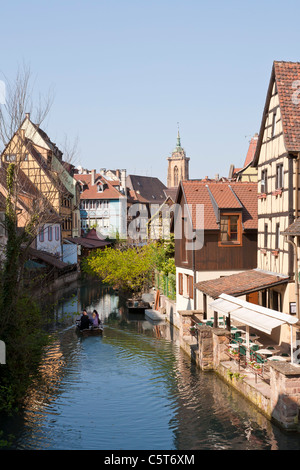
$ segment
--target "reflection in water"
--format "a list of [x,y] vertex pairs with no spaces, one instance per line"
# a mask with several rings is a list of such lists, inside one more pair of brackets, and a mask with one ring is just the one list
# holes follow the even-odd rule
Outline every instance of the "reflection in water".
[[[39,375],[28,393],[23,414],[16,418],[9,418],[4,425],[4,430],[15,435],[13,448],[26,449],[148,449],[152,450],[169,449],[187,450],[220,449],[300,449],[298,436],[287,436],[275,427],[246,400],[221,380],[215,373],[199,371],[179,348],[177,330],[167,323],[153,324],[142,315],[129,315],[115,293],[103,288],[97,282],[72,287],[56,305],[51,330],[52,341],[46,351]],[[81,311],[85,306],[90,310],[97,309],[105,326],[103,337],[79,338],[74,327],[74,313]]]

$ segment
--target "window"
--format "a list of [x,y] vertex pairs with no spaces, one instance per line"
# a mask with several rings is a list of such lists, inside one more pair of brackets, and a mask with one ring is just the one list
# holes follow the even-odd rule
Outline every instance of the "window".
[[265,169],[266,170],[262,170],[261,177],[261,193],[267,193],[267,170]]
[[99,192],[103,192],[103,185],[102,184],[98,184],[97,187],[97,191]]
[[7,154],[6,157],[5,156],[7,162],[11,162],[16,161],[16,155],[14,154]]
[[48,226],[48,241],[52,241],[52,226]]
[[266,249],[268,242],[268,224],[265,224],[264,227],[264,246]]
[[276,136],[275,135],[276,129],[276,112],[275,110],[273,114],[272,125],[272,137]]
[[59,235],[60,231],[59,227],[55,227],[55,240],[58,241],[59,239]]
[[40,242],[44,242],[44,228],[43,226],[39,233],[39,240]]
[[178,168],[176,165],[174,168],[174,186],[177,187],[179,182],[178,179]]
[[241,214],[221,214],[220,223],[220,245],[240,245],[242,240],[241,235]]
[[275,250],[278,250],[279,249],[279,245],[280,229],[280,224],[278,223],[276,224],[275,239]]
[[276,167],[276,189],[279,189],[283,187],[283,164],[277,164]]
[[181,242],[180,240],[181,248],[181,254],[182,262],[187,262],[187,256],[186,243],[187,245],[186,237],[186,233],[187,219],[183,217],[182,220],[182,225]]

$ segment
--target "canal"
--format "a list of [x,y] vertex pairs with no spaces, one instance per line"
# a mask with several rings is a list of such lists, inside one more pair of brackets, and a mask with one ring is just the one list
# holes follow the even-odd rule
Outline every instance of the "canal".
[[[67,449],[134,450],[267,450],[300,449],[300,438],[296,435],[287,435],[271,423],[246,400],[226,384],[214,373],[202,372],[192,364],[189,357],[179,348],[177,330],[167,323],[156,325],[141,315],[128,314],[116,294],[96,283],[81,282],[50,300],[56,304],[48,326],[52,341],[46,349],[38,376],[26,397],[26,405],[22,413],[17,416],[1,418],[2,437],[10,440],[10,449],[49,450]],[[82,338],[77,335],[74,325],[74,313],[85,307],[98,310],[105,326],[103,337]]]

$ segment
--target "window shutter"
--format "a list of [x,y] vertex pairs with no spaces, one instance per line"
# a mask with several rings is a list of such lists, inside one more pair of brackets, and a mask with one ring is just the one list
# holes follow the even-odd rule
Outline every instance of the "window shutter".
[[189,276],[189,298],[192,299],[193,299],[193,276]]
[[183,274],[181,273],[179,273],[178,278],[178,287],[179,295],[182,295],[183,293]]

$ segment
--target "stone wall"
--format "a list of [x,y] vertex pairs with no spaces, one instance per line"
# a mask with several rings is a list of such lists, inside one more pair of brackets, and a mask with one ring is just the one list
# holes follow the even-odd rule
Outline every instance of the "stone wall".
[[243,369],[234,374],[232,370],[236,365],[235,361],[230,361],[225,351],[230,341],[230,334],[227,330],[203,326],[198,326],[198,335],[194,338],[190,333],[189,328],[199,312],[195,311],[179,311],[179,325],[180,345],[190,356],[195,363],[204,371],[216,371],[220,376],[248,399],[266,416],[287,431],[300,431],[299,417],[300,413],[300,366],[282,362],[270,362],[270,385],[260,379],[256,380],[243,374]]
[[297,430],[299,427],[300,392],[300,366],[287,363],[271,363],[271,379],[270,383],[271,389],[271,397],[272,417],[277,422],[286,430]]

